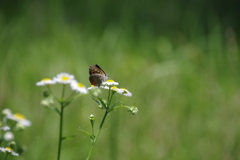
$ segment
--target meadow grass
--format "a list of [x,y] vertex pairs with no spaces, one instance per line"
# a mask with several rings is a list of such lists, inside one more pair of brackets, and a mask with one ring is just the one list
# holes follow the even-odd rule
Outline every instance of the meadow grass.
[[[109,24],[101,34],[91,33],[91,30],[79,28],[71,25],[61,25],[53,24],[51,29],[39,33],[30,30],[23,17],[5,26],[1,26],[0,39],[0,52],[1,56],[0,63],[0,109],[9,108],[15,112],[21,112],[32,122],[32,126],[24,131],[16,135],[16,141],[22,144],[25,151],[23,155],[10,159],[29,160],[51,160],[56,158],[58,135],[58,115],[51,111],[43,108],[40,104],[43,89],[34,84],[45,77],[52,77],[61,72],[67,72],[75,75],[78,80],[84,84],[90,86],[88,71],[89,65],[99,64],[111,78],[120,83],[120,87],[127,88],[134,95],[130,98],[124,97],[124,103],[138,106],[139,112],[136,116],[132,116],[123,109],[111,112],[106,121],[92,155],[92,159],[117,160],[141,160],[149,159],[153,160],[166,159],[176,160],[227,159],[240,159],[239,146],[240,135],[239,122],[240,105],[239,64],[239,57],[238,44],[234,31],[230,28],[224,29],[220,25],[210,26],[210,34],[196,34],[190,38],[180,32],[175,32],[172,37],[162,36],[155,36],[148,30],[144,28],[140,29],[139,34],[135,37],[130,31],[117,26]],[[91,113],[95,115],[96,123],[100,123],[103,113],[88,95],[80,98],[65,110],[63,135],[75,135],[75,139],[65,140],[62,145],[62,160],[70,160],[85,159],[91,145],[89,137],[77,129],[79,127],[91,131],[91,126],[88,117]],[[0,152],[0,159],[4,158],[4,154]],[[56,93],[61,96],[56,87]]]

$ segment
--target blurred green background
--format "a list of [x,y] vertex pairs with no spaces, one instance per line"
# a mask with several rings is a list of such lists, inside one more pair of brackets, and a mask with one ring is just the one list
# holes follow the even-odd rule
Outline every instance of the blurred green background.
[[[139,113],[135,116],[130,115],[124,108],[110,114],[107,119],[93,152],[91,159],[96,160],[190,160],[235,160],[240,159],[240,121],[239,48],[238,31],[240,26],[239,15],[240,2],[234,1],[199,1],[195,0],[167,1],[153,0],[143,1],[131,0],[127,1],[93,0],[76,1],[72,0],[53,1],[41,0],[0,0],[0,109],[9,108],[14,112],[22,113],[32,122],[32,126],[21,132],[16,133],[15,141],[23,146],[25,152],[19,157],[12,157],[8,159],[29,160],[56,160],[58,138],[59,118],[57,114],[50,110],[43,108],[40,104],[44,87],[37,87],[35,83],[46,77],[51,78],[61,72],[67,72],[75,75],[76,79],[89,87],[88,74],[89,65],[99,64],[111,78],[120,83],[120,87],[126,88],[134,95],[130,97],[123,97],[122,101],[128,105],[136,105],[139,109]],[[77,127],[91,131],[88,115],[95,114],[97,127],[104,113],[88,95],[79,99],[67,108],[64,115],[64,135],[76,135],[74,139],[63,141],[62,154],[61,160],[76,160],[85,159],[91,144],[88,136],[78,130]],[[4,157],[5,153],[0,153],[0,160]],[[56,94],[61,95],[56,89]]]

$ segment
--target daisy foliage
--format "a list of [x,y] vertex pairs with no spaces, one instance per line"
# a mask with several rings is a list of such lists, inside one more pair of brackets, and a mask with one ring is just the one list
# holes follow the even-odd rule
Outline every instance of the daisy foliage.
[[[98,87],[94,86],[89,87],[88,90],[91,95],[92,95],[92,99],[97,103],[99,108],[105,110],[105,113],[99,126],[99,128],[97,132],[94,132],[95,116],[91,114],[89,118],[89,119],[91,123],[92,129],[91,133],[80,128],[78,129],[81,131],[89,135],[92,143],[89,153],[86,159],[89,160],[92,153],[93,148],[95,145],[97,139],[107,116],[111,111],[116,110],[120,108],[127,108],[130,113],[131,111],[132,115],[133,115],[137,114],[138,110],[138,108],[134,106],[127,106],[121,101],[119,100],[124,96],[131,97],[132,95],[132,93],[126,89],[124,88],[118,88],[119,83],[114,81],[115,80],[108,80],[104,82]],[[105,99],[101,97],[101,89],[106,90],[107,90],[107,98],[105,98]],[[118,93],[118,96],[114,96],[117,95]]]
[[14,156],[19,156],[19,154],[13,151],[13,149],[9,147],[3,148],[5,147],[0,147],[0,151],[1,151],[5,153],[10,154]]
[[[132,93],[128,90],[124,88],[118,88],[119,83],[113,80],[109,80],[103,81],[106,79],[102,78],[107,75],[98,65],[95,65],[95,70],[91,72],[90,83],[93,84],[102,82],[101,85],[95,86],[85,87],[85,85],[79,82],[75,78],[75,76],[67,73],[60,73],[51,79],[49,78],[45,78],[35,84],[38,86],[45,86],[47,90],[42,93],[44,98],[41,102],[42,105],[55,111],[60,117],[59,124],[59,128],[57,158],[59,160],[61,153],[62,140],[69,138],[62,136],[63,132],[62,126],[63,124],[63,115],[64,109],[76,99],[84,95],[90,94],[93,100],[97,103],[99,108],[105,111],[105,113],[99,126],[97,132],[94,131],[95,120],[95,116],[92,114],[88,117],[92,128],[91,132],[78,128],[89,136],[92,144],[86,159],[89,160],[94,146],[102,129],[104,123],[107,116],[111,111],[116,110],[120,108],[127,108],[129,112],[133,115],[137,114],[138,108],[134,106],[126,106],[123,102],[119,100],[123,97],[131,97]],[[24,121],[19,116],[14,115],[11,113],[5,113],[8,114],[8,118],[16,121],[19,123],[23,124]],[[61,96],[57,97],[54,93],[54,88],[60,85],[61,89]],[[107,95],[107,98],[102,98],[102,95]],[[101,94],[105,92],[108,94]],[[11,138],[9,134],[9,139]],[[69,89],[71,93],[69,93]],[[94,81],[94,83],[91,82]]]
[[60,73],[56,75],[57,76],[53,78],[54,81],[58,83],[69,84],[76,79],[74,79],[75,77],[76,76],[66,73]]
[[38,86],[51,85],[56,84],[56,81],[53,80],[49,78],[45,78],[35,84]]
[[[38,86],[46,86],[47,88],[48,89],[43,92],[43,95],[45,99],[42,100],[41,103],[44,107],[47,107],[57,112],[58,113],[60,113],[60,109],[56,106],[56,102],[62,106],[65,107],[69,105],[72,101],[79,97],[80,94],[87,94],[88,92],[87,88],[81,83],[76,80],[74,75],[67,73],[63,72],[56,75],[56,76],[51,79],[49,78],[45,78],[35,84]],[[51,85],[62,84],[62,97],[58,97],[58,98],[53,94]],[[66,89],[66,85],[67,85],[71,86],[69,88],[73,91],[72,94],[71,94],[66,97],[65,95]]]
[[[61,152],[62,140],[67,139],[67,137],[63,137],[63,131],[62,127],[63,123],[63,115],[64,109],[68,106],[75,100],[81,96],[85,95],[88,93],[88,89],[81,83],[76,80],[74,75],[67,73],[60,73],[51,79],[49,78],[45,78],[35,84],[38,86],[45,86],[47,90],[44,91],[43,94],[44,99],[41,101],[41,105],[54,111],[60,116],[59,125],[58,145],[57,146],[58,150],[57,153],[57,159],[60,159]],[[61,97],[57,97],[54,93],[52,85],[54,85],[54,87],[60,86],[61,88]]]
[[[8,147],[0,147],[0,151],[5,152],[6,154],[5,160],[6,159],[8,155],[19,156],[19,153],[14,152],[13,149],[14,148],[17,150],[21,150],[22,153],[24,150],[18,143],[16,146],[15,137],[15,133],[16,135],[18,131],[22,131],[25,130],[26,127],[30,127],[31,125],[31,121],[27,119],[26,118],[23,114],[18,113],[14,113],[8,108],[6,108],[2,110],[2,118],[0,121],[0,145],[8,145]],[[19,139],[17,142],[19,143]]]
[[10,119],[17,122],[18,123],[22,124],[23,126],[27,127],[31,126],[31,121],[27,120],[24,115],[17,113],[13,114],[9,114],[5,116],[7,117],[5,118]]

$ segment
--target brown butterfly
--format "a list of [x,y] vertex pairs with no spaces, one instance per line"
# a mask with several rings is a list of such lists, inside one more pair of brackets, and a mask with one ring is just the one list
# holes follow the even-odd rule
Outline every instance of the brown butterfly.
[[108,78],[106,73],[96,64],[94,67],[94,65],[90,65],[89,72],[89,76],[90,74],[89,80],[92,85],[97,86],[99,87],[102,83],[106,81],[107,79]]

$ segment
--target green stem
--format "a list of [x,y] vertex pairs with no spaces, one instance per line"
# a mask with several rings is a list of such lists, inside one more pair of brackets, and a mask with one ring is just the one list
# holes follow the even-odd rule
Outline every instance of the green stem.
[[63,84],[62,95],[62,100],[60,101],[64,101],[64,100],[63,97],[64,99],[65,87],[67,85]]
[[99,129],[96,135],[96,137],[95,137],[91,147],[87,158],[85,159],[88,160],[89,160],[91,155],[96,142],[96,140],[97,140],[100,133],[103,125],[107,116],[108,112],[108,110],[106,110],[106,111],[103,118],[101,123],[99,127]]
[[62,143],[62,132],[63,124],[62,126],[63,122],[63,110],[64,108],[62,104],[61,106],[60,117],[60,121],[59,134],[59,138],[58,151],[57,160],[60,160],[61,149]]
[[62,137],[63,123],[63,118],[64,104],[64,96],[65,88],[65,84],[63,84],[62,97],[60,102],[61,108],[60,112],[59,116],[60,115],[59,134],[59,138],[58,149],[57,160],[60,160],[61,151],[62,141]]
[[4,137],[3,138],[4,132],[5,131],[1,130],[0,139],[0,146],[2,142]]
[[[110,93],[111,89],[109,88],[112,86],[109,86],[108,99],[108,103],[110,100],[111,94]],[[106,107],[109,108],[109,105]]]
[[111,111],[120,100],[122,96],[122,94],[118,99],[114,104],[115,105],[111,105],[113,106],[107,110]]
[[51,90],[50,85],[46,85],[48,89],[50,94],[52,94]]
[[6,153],[5,160],[7,160],[7,158],[9,154],[10,153]]
[[112,94],[110,94],[110,100],[108,102],[108,108],[109,110],[110,106],[112,100],[113,94],[116,92],[112,92]]
[[66,102],[69,101],[70,98],[74,96],[73,95],[77,92],[74,91],[70,94],[72,95],[67,96],[69,97],[65,99],[67,100],[65,100]]
[[94,132],[94,122],[92,125],[92,135],[94,136],[95,135]]

